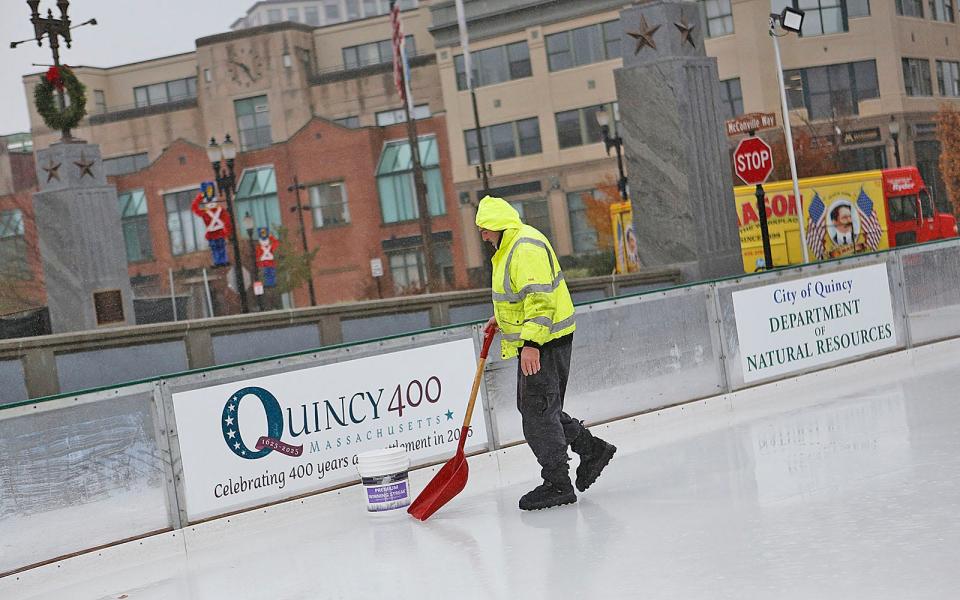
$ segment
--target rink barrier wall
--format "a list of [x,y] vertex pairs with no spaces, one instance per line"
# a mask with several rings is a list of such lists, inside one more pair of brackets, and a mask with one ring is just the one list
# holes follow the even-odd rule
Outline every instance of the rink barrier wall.
[[[591,425],[632,416],[933,342],[960,337],[960,240],[951,240],[846,259],[653,291],[578,305],[578,331],[574,338],[573,368],[567,393],[567,410]],[[188,525],[176,421],[172,404],[173,393],[456,340],[473,339],[475,356],[479,356],[482,335],[479,324],[445,327],[224,366],[197,370],[116,387],[61,395],[0,407],[0,576],[73,554]],[[734,291],[877,264],[886,265],[897,340],[895,347],[748,384],[743,381],[732,301]],[[519,443],[523,438],[515,408],[516,361],[504,361],[493,351],[482,384],[482,410],[474,416],[486,419],[488,438],[481,450],[494,450]],[[411,469],[442,461],[438,458],[412,464]],[[37,535],[46,529],[60,532],[57,536]],[[333,488],[318,486],[311,494]]]
[[[174,373],[310,351],[320,347],[378,339],[383,337],[460,324],[468,324],[489,317],[489,289],[476,289],[310,307],[147,325],[104,328],[96,330],[0,341],[0,406],[30,399],[127,384],[135,380],[157,379]],[[568,283],[575,302],[585,302],[679,284],[683,279],[680,270],[669,268],[646,268],[637,273],[573,279]]]

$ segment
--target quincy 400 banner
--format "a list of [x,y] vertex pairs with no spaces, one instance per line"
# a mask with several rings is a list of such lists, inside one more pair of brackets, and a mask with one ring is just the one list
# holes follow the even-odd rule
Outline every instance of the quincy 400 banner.
[[[188,518],[193,521],[359,480],[356,465],[359,452],[403,445],[413,464],[449,456],[458,445],[461,421],[471,389],[476,360],[472,338],[176,393],[172,397],[179,436]],[[488,440],[482,411],[478,411],[468,435],[466,450],[485,448]]]

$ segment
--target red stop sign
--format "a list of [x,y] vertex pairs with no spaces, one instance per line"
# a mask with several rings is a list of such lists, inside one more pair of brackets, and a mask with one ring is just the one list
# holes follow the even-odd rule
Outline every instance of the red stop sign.
[[749,137],[744,139],[738,144],[733,157],[735,171],[738,177],[748,185],[758,185],[764,183],[772,172],[773,166],[772,152],[770,146],[759,137]]

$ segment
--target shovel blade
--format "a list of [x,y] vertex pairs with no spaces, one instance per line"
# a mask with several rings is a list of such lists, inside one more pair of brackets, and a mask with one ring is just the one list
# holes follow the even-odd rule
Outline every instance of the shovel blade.
[[468,464],[461,448],[456,455],[445,464],[408,508],[408,513],[418,520],[424,521],[452,499],[464,489],[468,478]]

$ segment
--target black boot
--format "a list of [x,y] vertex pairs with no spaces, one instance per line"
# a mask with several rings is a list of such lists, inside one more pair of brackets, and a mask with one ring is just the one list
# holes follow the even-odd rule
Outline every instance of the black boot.
[[572,485],[567,477],[565,487],[560,481],[558,485],[546,480],[539,486],[521,497],[519,504],[520,510],[539,510],[569,504],[575,503],[577,498]]
[[571,449],[580,456],[580,463],[577,469],[576,488],[582,492],[588,489],[597,479],[616,452],[616,447],[592,435],[588,430],[584,429],[571,445]]

